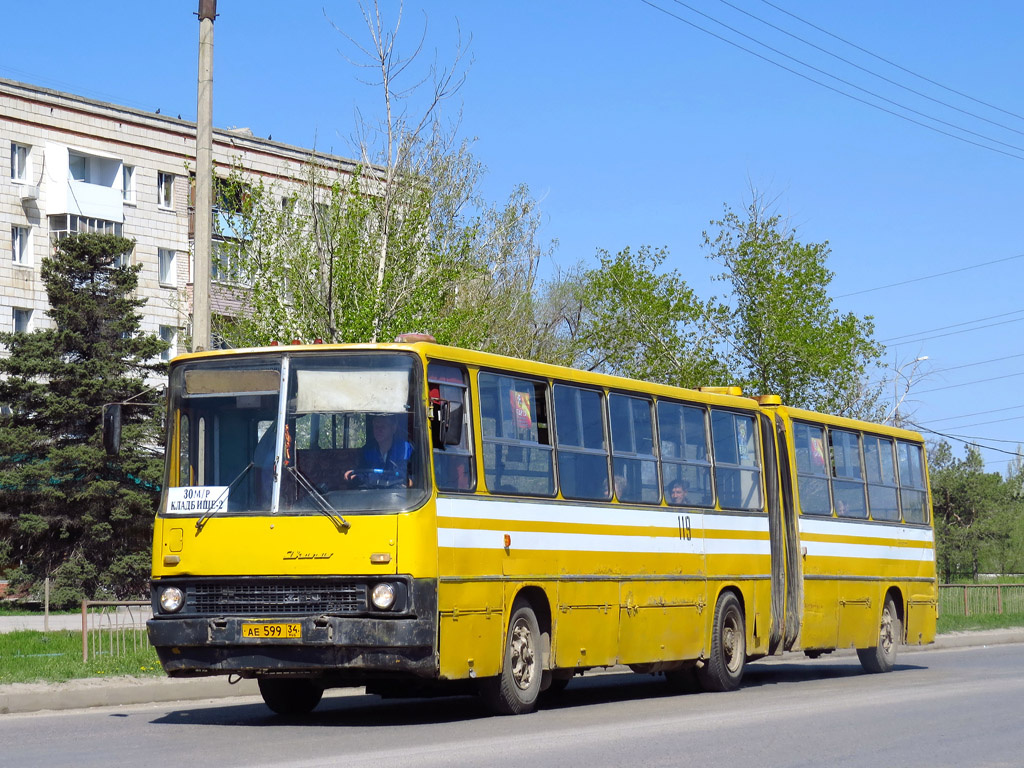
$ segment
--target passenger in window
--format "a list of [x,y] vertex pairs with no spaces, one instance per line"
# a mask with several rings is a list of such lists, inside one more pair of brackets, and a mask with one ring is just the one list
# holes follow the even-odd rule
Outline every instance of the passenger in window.
[[390,414],[376,414],[369,417],[369,430],[371,437],[362,450],[359,469],[348,469],[343,476],[350,485],[368,487],[386,487],[407,486],[411,485],[410,464],[413,453],[413,446],[402,437],[396,437],[400,415]]
[[681,481],[677,480],[670,483],[666,493],[666,497],[668,504],[675,506],[683,506],[686,502],[687,488]]

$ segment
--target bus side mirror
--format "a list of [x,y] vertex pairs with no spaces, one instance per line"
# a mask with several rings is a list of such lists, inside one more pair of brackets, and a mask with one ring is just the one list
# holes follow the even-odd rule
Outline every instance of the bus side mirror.
[[122,406],[119,402],[103,405],[103,443],[105,452],[109,456],[119,456],[121,437],[122,415]]
[[435,413],[438,438],[438,443],[443,446],[452,445],[458,445],[461,441],[463,432],[464,412],[464,407],[462,403],[455,403],[445,400],[440,403]]

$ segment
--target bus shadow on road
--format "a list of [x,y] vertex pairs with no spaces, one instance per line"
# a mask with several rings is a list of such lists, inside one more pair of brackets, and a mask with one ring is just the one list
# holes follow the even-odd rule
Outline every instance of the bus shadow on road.
[[[451,696],[432,698],[386,699],[373,695],[351,695],[333,696],[329,693],[314,712],[301,716],[282,716],[274,714],[262,703],[230,704],[179,709],[153,720],[153,724],[174,725],[266,726],[328,727],[365,728],[424,725],[459,722],[492,717],[478,697],[472,696]],[[565,690],[543,694],[537,710],[541,712],[659,698],[702,695],[696,690],[688,690],[669,684],[662,675],[619,673],[575,677]],[[773,661],[762,664],[754,663],[747,667],[741,690],[855,677],[876,678],[865,673],[858,663],[841,661],[807,663],[801,660],[788,662]],[[898,664],[891,674],[926,669],[922,665]]]

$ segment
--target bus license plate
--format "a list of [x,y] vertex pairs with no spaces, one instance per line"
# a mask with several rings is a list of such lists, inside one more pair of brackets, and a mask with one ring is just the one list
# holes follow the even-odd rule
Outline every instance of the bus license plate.
[[297,623],[247,623],[242,625],[242,636],[246,638],[301,638],[301,624]]

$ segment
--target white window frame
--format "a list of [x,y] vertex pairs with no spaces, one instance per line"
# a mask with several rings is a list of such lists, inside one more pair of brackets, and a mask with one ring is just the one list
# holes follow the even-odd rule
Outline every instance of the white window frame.
[[32,265],[31,254],[32,254],[31,227],[25,227],[17,225],[12,225],[11,230],[11,241],[12,263],[17,266],[28,267]]
[[129,204],[135,204],[136,200],[136,167],[128,164],[123,164],[122,169],[122,198],[124,203]]
[[[31,177],[31,146],[11,141],[11,181],[17,183],[30,183]],[[19,161],[19,151],[23,151],[23,156]]]
[[[12,307],[12,328],[15,333],[29,333],[32,329],[33,310],[19,307]],[[18,324],[19,314],[24,318],[23,328],[19,328]]]
[[169,345],[167,349],[161,352],[159,358],[163,362],[168,362],[175,356],[177,347],[177,328],[165,325],[160,325],[158,329],[158,334],[161,340],[165,342]]
[[158,282],[164,286],[172,286],[176,285],[176,251],[171,248],[158,248]]
[[165,210],[173,210],[174,202],[174,187],[175,175],[167,172],[158,171],[157,176],[157,200],[158,208]]

